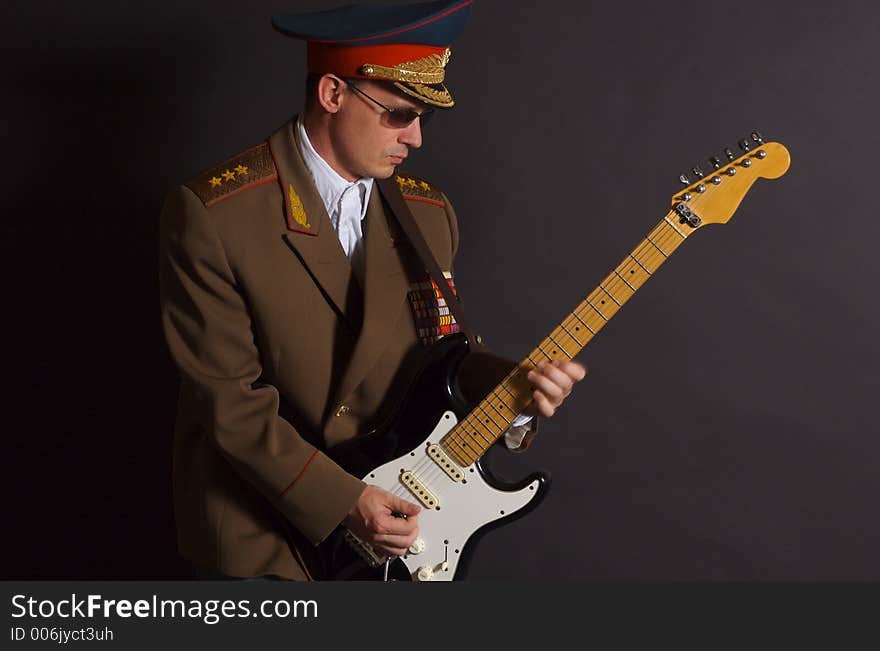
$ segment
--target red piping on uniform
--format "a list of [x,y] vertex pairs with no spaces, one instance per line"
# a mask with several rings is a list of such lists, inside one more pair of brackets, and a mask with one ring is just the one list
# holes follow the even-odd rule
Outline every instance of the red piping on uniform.
[[435,200],[421,197],[413,197],[404,195],[404,199],[411,201],[416,201],[421,202],[440,207],[444,207],[444,203],[440,201]]
[[300,471],[296,478],[282,491],[278,497],[280,500],[290,488],[292,488],[303,475],[315,457],[318,453],[317,448]]
[[268,177],[265,179],[251,183],[219,197],[206,203],[206,208],[209,208],[224,200],[247,190],[275,181],[278,175],[273,175],[272,177]]
[[472,4],[474,0],[469,0],[456,7],[451,8],[433,17],[426,19],[419,23],[401,28],[395,31],[368,37],[337,40],[315,40],[312,42],[331,43],[342,43],[358,41],[365,41],[388,37],[416,29],[417,28],[429,24],[458,11]]

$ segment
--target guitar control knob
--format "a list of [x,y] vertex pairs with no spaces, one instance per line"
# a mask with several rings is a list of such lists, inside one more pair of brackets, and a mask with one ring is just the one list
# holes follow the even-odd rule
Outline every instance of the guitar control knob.
[[408,551],[412,554],[417,554],[421,553],[425,550],[426,546],[425,541],[420,538],[416,538],[410,546]]
[[416,580],[421,581],[431,581],[433,577],[434,571],[432,567],[427,565],[419,567],[416,573]]

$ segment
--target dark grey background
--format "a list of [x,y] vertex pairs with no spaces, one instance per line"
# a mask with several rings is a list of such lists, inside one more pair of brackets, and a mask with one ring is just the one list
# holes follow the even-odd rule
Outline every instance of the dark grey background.
[[[581,355],[591,372],[525,456],[492,453],[501,471],[513,478],[541,465],[555,477],[551,493],[538,511],[484,538],[471,571],[474,579],[675,580],[880,580],[879,451],[877,432],[878,313],[874,266],[880,230],[875,204],[878,96],[876,57],[880,11],[868,2],[670,3],[508,2],[481,0],[454,51],[447,78],[459,105],[433,122],[409,168],[444,189],[456,205],[463,237],[455,273],[470,316],[497,352],[520,358],[602,279],[667,210],[679,174],[755,129],[789,146],[793,163],[786,177],[756,185],[728,225],[708,227],[690,240]],[[8,2],[3,40],[2,160],[6,383],[2,576],[9,578],[171,578],[185,576],[186,567],[175,555],[169,480],[176,377],[159,328],[156,274],[156,222],[163,194],[175,184],[264,138],[300,108],[305,47],[274,32],[267,21],[273,12],[334,6],[332,2],[180,2],[160,6],[115,2]]]

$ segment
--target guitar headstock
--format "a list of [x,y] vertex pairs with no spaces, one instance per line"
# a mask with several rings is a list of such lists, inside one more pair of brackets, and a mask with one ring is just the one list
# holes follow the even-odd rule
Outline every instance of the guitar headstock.
[[696,227],[709,223],[727,223],[757,178],[775,179],[785,174],[790,164],[790,155],[785,146],[775,142],[765,143],[758,132],[752,132],[751,137],[739,141],[739,146],[743,153],[737,158],[729,148],[724,149],[725,160],[714,156],[708,159],[710,170],[706,175],[700,167],[693,167],[690,174],[697,179],[692,183],[689,175],[682,174],[680,180],[687,186],[672,197],[672,206],[683,222],[687,222]]

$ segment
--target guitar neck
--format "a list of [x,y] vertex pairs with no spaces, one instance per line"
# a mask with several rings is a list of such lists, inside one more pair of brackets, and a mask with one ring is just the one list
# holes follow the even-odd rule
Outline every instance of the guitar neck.
[[571,360],[577,355],[695,229],[672,209],[650,232],[556,328],[524,359],[459,423],[443,438],[442,444],[447,453],[463,466],[469,466],[482,456],[504,433],[515,419],[532,401],[532,385],[525,376],[542,361]]

